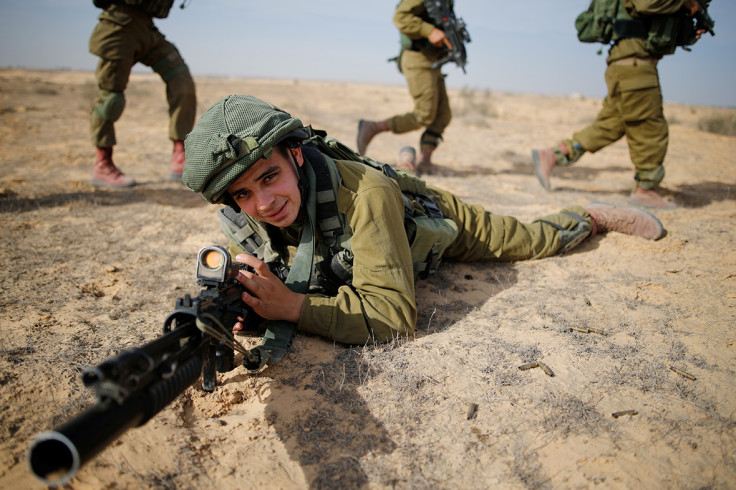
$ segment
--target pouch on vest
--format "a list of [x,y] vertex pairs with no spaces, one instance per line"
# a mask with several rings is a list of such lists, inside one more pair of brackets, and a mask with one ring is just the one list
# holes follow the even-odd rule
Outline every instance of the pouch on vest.
[[402,57],[404,52],[412,47],[412,41],[409,37],[402,33],[400,33],[400,50],[397,56],[388,59],[387,62],[395,62],[397,66],[398,71],[403,74],[401,63]]
[[681,33],[685,32],[689,33],[688,29],[692,29],[692,24],[683,12],[675,15],[662,15],[652,16],[650,23],[646,44],[646,49],[655,56],[669,55],[674,53],[678,45],[685,44],[679,38]]
[[592,0],[587,10],[579,14],[575,21],[575,25],[577,32],[577,36],[580,41],[586,43],[598,43],[609,44],[612,39],[614,31],[613,25],[617,15],[619,4],[619,0]]
[[[404,226],[411,252],[413,270],[415,279],[424,279],[437,272],[443,254],[458,235],[458,228],[453,220],[443,215],[432,195],[417,195],[407,192],[402,194],[404,202]],[[334,295],[341,285],[352,285],[352,272],[353,256],[351,250],[343,249],[329,259],[316,265],[318,274],[313,277],[313,286],[330,295]]]
[[444,216],[432,196],[415,196],[404,194],[405,214],[405,220],[404,224],[411,251],[415,278],[424,279],[437,272],[443,253],[455,239],[458,234],[458,228],[453,220]]
[[634,38],[647,39],[647,26],[640,20],[632,18],[628,13],[624,0],[592,0],[588,9],[580,14],[576,19],[575,24],[578,38],[581,42],[609,44],[613,41],[624,38]]

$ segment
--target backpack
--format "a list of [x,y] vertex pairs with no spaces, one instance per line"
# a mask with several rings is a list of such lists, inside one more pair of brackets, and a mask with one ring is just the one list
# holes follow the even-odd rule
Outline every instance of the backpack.
[[620,6],[625,13],[621,0],[592,0],[587,10],[579,14],[575,21],[578,39],[582,42],[587,43],[597,43],[608,44],[612,41],[614,34],[614,24],[618,15]]

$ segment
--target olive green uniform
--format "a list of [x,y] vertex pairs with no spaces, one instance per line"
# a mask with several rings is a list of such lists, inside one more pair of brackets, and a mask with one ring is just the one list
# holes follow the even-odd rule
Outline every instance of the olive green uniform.
[[[337,194],[338,211],[344,215],[352,235],[350,242],[354,258],[352,286],[341,286],[335,296],[308,294],[302,308],[297,329],[349,344],[363,344],[367,342],[384,342],[413,333],[417,317],[412,256],[404,225],[404,206],[402,194],[396,182],[374,169],[359,162],[336,160],[341,182]],[[509,261],[547,257],[565,248],[570,248],[589,235],[593,223],[589,215],[582,207],[572,207],[564,212],[539,219],[530,224],[524,224],[511,217],[492,214],[480,206],[466,204],[448,192],[428,187],[428,191],[435,196],[443,213],[454,220],[460,233],[443,256],[458,261]],[[298,226],[280,230],[287,244],[298,245]],[[578,229],[577,240],[571,244],[565,236],[572,229]],[[584,232],[579,234],[581,221]]]
[[173,140],[183,140],[193,127],[196,111],[195,85],[188,68],[175,46],[166,40],[155,26],[151,16],[131,6],[113,3],[98,16],[99,21],[89,39],[89,51],[99,57],[96,73],[99,91],[91,117],[90,132],[92,143],[98,147],[109,147],[116,144],[114,122],[121,116],[125,103],[124,94],[132,67],[138,62],[150,67],[161,76],[166,85],[166,93],[170,114],[169,137]]
[[413,41],[412,47],[404,50],[401,56],[401,70],[407,81],[410,94],[414,101],[414,111],[394,116],[386,120],[391,131],[398,134],[426,128],[420,142],[421,145],[437,146],[445,128],[450,124],[451,112],[443,75],[440,68],[431,69],[432,63],[438,60],[446,50],[433,47],[426,39],[435,27],[430,23],[423,0],[403,0],[396,8],[393,21],[399,31]]
[[[560,165],[569,165],[578,160],[584,151],[595,152],[626,136],[631,159],[635,167],[635,179],[642,189],[653,189],[663,180],[665,172],[663,165],[668,145],[668,126],[664,116],[661,90],[656,63],[662,56],[650,53],[646,48],[646,40],[627,37],[619,40],[610,48],[605,76],[608,92],[596,120],[589,126],[575,133],[572,141],[568,140],[566,144],[572,147],[572,158],[557,160]],[[686,0],[630,0],[634,7],[642,15],[671,14],[681,9]],[[582,148],[574,148],[576,140]]]

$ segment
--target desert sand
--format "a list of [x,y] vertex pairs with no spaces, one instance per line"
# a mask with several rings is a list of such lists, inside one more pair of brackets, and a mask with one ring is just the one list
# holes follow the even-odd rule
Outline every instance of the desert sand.
[[[418,283],[419,320],[414,337],[383,345],[350,347],[299,333],[287,358],[255,375],[241,367],[220,376],[217,391],[206,394],[197,382],[147,424],[129,431],[82,468],[67,488],[285,488],[733,488],[736,481],[736,157],[736,138],[698,129],[705,118],[733,117],[733,109],[664,104],[671,135],[664,186],[681,208],[657,213],[668,231],[656,242],[614,233],[596,236],[565,256],[514,263],[443,264],[440,275]],[[177,297],[198,292],[194,279],[195,255],[201,246],[226,243],[212,206],[168,176],[167,112],[163,85],[155,75],[134,74],[127,92],[127,108],[117,126],[116,163],[140,184],[128,190],[97,189],[89,183],[94,152],[88,137],[88,116],[97,87],[92,72],[0,70],[0,278],[0,488],[44,488],[27,469],[26,452],[33,435],[59,425],[96,401],[80,380],[81,371],[121,351],[156,338]],[[600,201],[624,205],[634,180],[624,141],[552,174],[553,192],[544,192],[532,171],[530,149],[551,144],[595,119],[601,100],[467,90],[450,91],[455,116],[434,159],[449,175],[427,177],[427,182],[451,190],[465,200],[528,221],[570,205]],[[197,77],[199,115],[224,94],[251,94],[274,103],[353,147],[359,118],[378,119],[412,108],[406,87],[307,81]],[[369,157],[394,164],[400,146],[418,144],[418,132],[404,135],[380,134],[369,147]],[[518,366],[541,360],[555,375]],[[629,409],[636,415],[612,416]],[[468,419],[471,403],[478,410]]]

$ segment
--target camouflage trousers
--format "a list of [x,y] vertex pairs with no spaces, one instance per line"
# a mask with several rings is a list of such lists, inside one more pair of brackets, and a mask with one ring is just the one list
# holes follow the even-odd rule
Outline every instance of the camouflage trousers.
[[166,84],[166,94],[169,110],[169,137],[173,140],[183,140],[193,127],[196,114],[196,102],[195,85],[188,68],[175,46],[166,40],[154,25],[151,18],[133,9],[119,5],[114,5],[102,12],[89,41],[89,51],[99,57],[96,73],[99,90],[91,116],[90,131],[92,143],[99,147],[113,146],[116,142],[114,123],[122,114],[125,103],[124,91],[127,87],[132,67],[139,62],[152,68]]
[[[605,75],[608,91],[601,110],[596,119],[591,125],[574,134],[573,139],[578,141],[585,151],[595,152],[617,141],[625,135],[629,147],[630,157],[635,167],[635,179],[643,189],[653,189],[663,180],[665,173],[663,163],[668,147],[668,125],[664,117],[662,96],[656,64],[639,62],[638,64],[625,65],[612,63],[608,67]],[[578,159],[573,158],[567,163],[572,163]]]
[[558,213],[539,218],[529,223],[523,223],[515,218],[491,213],[481,206],[468,204],[460,200],[450,192],[435,188],[428,188],[429,192],[435,196],[442,212],[455,221],[459,230],[459,235],[442,256],[448,259],[460,261],[512,261],[543,258],[572,249],[592,233],[593,220],[584,208],[577,206],[570,207]]

